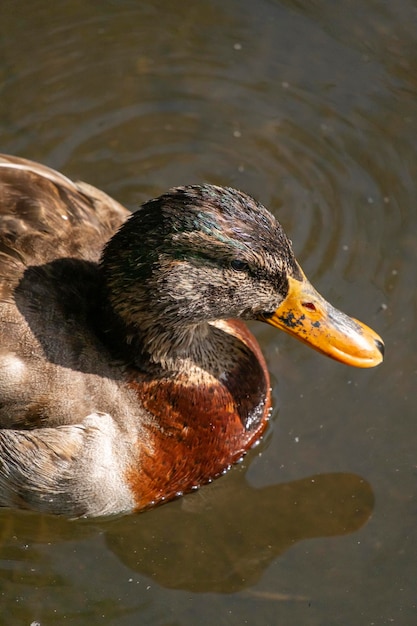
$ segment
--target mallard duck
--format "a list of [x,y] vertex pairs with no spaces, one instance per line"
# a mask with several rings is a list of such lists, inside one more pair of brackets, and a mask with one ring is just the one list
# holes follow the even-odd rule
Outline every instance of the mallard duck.
[[96,516],[144,510],[196,488],[222,474],[253,445],[265,429],[270,408],[270,384],[266,364],[257,343],[242,320],[261,320],[292,334],[319,351],[345,363],[360,367],[372,367],[382,361],[383,345],[381,338],[366,326],[331,307],[311,286],[296,260],[289,241],[278,221],[260,204],[240,191],[206,184],[178,187],[144,204],[132,215],[112,198],[85,183],[73,181],[45,166],[16,157],[0,156],[0,505],[71,516]]

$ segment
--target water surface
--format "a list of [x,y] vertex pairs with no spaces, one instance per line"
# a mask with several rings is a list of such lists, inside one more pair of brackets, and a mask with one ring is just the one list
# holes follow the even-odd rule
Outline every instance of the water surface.
[[354,370],[328,360],[272,328],[257,323],[251,326],[267,357],[274,389],[274,410],[267,435],[240,465],[209,487],[149,513],[112,520],[70,522],[27,513],[0,512],[0,607],[4,624],[112,624],[116,625],[309,624],[411,625],[416,622],[416,379],[416,285],[417,247],[416,191],[417,85],[417,9],[412,0],[394,2],[233,0],[173,3],[166,0],[104,2],[3,0],[0,10],[0,150],[38,160],[98,186],[131,208],[174,185],[206,181],[241,188],[263,202],[282,223],[309,278],[333,304],[373,326],[386,339],[386,363],[372,371]]

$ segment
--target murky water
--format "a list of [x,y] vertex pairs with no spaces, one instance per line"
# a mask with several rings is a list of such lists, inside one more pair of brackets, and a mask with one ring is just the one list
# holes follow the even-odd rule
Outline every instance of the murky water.
[[143,515],[93,522],[74,522],[9,511],[0,512],[0,622],[6,624],[179,624],[408,625],[417,623],[416,389],[417,141],[417,8],[413,0],[323,1],[228,0],[173,3],[166,0],[105,2],[3,0],[0,6],[0,150],[39,160],[100,187],[131,208],[173,185],[205,181],[239,187],[261,200],[281,220],[310,279],[335,305],[369,323],[385,338],[388,353],[384,365],[372,371],[353,370],[328,360],[267,326],[252,325],[268,359],[274,387],[275,411],[263,442],[226,476],[197,493]]

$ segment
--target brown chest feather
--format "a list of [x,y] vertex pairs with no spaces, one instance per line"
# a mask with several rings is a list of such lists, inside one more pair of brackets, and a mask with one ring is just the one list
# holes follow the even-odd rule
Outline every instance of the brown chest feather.
[[138,465],[130,469],[127,479],[136,499],[138,509],[143,509],[173,498],[209,482],[224,472],[244,454],[259,438],[266,427],[270,405],[269,378],[263,358],[252,337],[244,337],[248,345],[250,339],[250,367],[239,368],[211,382],[192,385],[166,379],[144,383],[132,382],[131,386],[136,390],[145,409],[155,418],[149,427],[149,444],[138,441],[140,460]]

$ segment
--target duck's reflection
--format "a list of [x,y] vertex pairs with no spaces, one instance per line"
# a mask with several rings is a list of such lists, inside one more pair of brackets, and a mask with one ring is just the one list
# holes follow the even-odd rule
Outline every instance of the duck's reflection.
[[311,538],[349,534],[357,530],[369,519],[373,509],[374,500],[372,489],[364,479],[354,474],[340,473],[318,475],[292,482],[259,488],[248,486],[243,472],[238,471],[189,496],[143,514],[116,519],[95,521],[72,521],[34,514],[14,513],[8,517],[6,511],[0,541],[0,552],[7,548],[7,538],[19,536],[19,542],[37,543],[81,540],[98,533],[104,534],[108,547],[127,567],[165,587],[192,591],[229,593],[238,591],[254,584],[272,561],[297,542]]
[[314,537],[342,535],[356,531],[368,520],[373,510],[374,498],[370,485],[357,475],[342,473],[318,475],[289,483],[254,489],[243,480],[239,486],[221,481],[214,484],[213,494],[202,489],[193,502],[193,496],[134,518],[125,518],[112,522],[107,529],[107,543],[111,550],[130,568],[152,578],[165,587],[197,591],[234,592],[254,584],[273,560],[298,541]]

